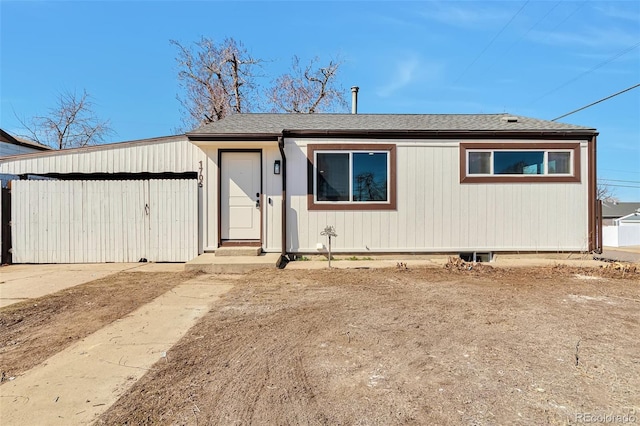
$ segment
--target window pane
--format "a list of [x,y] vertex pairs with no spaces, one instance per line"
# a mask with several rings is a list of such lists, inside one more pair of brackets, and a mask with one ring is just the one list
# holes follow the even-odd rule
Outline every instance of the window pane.
[[387,153],[377,153],[359,152],[353,154],[353,201],[387,201]]
[[548,174],[568,174],[571,172],[570,167],[571,152],[548,152]]
[[468,160],[469,162],[469,174],[490,174],[490,164],[491,152],[470,152]]
[[316,195],[318,201],[349,201],[349,153],[317,153],[317,168],[316,183],[317,181]]
[[494,151],[494,174],[543,174],[544,172],[543,166],[544,156],[544,152],[540,151]]

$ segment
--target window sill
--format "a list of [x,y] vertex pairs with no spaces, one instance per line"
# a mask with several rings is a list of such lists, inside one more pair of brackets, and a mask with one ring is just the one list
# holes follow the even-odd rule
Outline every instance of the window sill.
[[460,183],[533,183],[537,182],[554,183],[580,182],[580,178],[575,176],[563,176],[541,175],[503,176],[495,175],[497,176],[464,176],[460,179]]
[[308,211],[367,211],[380,210],[378,211],[387,210],[396,210],[396,202],[386,203],[377,203],[373,202],[369,203],[325,203],[327,202],[318,203],[314,202],[313,195],[308,195]]

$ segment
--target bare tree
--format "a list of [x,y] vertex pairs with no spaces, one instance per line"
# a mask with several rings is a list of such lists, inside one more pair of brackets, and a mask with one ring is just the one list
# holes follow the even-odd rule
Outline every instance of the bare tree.
[[292,71],[282,75],[276,79],[273,86],[269,91],[269,101],[273,106],[273,111],[284,111],[290,113],[311,113],[331,111],[347,108],[347,104],[344,98],[344,91],[337,86],[337,77],[341,62],[332,60],[326,67],[316,67],[319,60],[316,56],[302,69],[298,56],[294,56],[292,62]]
[[103,142],[105,137],[113,133],[108,120],[99,120],[93,111],[93,103],[89,94],[84,89],[80,96],[75,92],[63,92],[58,95],[57,105],[49,110],[49,115],[33,117],[29,124],[18,118],[23,126],[29,133],[29,137],[38,143],[59,149],[77,147],[82,147]]
[[604,182],[600,182],[597,186],[597,199],[607,202],[617,202],[618,198],[615,195],[615,190],[611,186]]
[[262,61],[251,56],[240,42],[236,42],[233,38],[228,38],[218,45],[211,38],[201,37],[200,41],[194,43],[190,46],[185,46],[174,40],[169,41],[179,49],[176,60],[179,67],[178,78],[185,93],[184,98],[178,98],[186,112],[185,125],[190,126],[198,126],[219,120],[230,114],[235,113],[250,112],[253,102],[257,97],[256,72]]
[[266,110],[269,104],[274,112],[309,113],[331,111],[347,108],[343,92],[337,85],[337,76],[340,65],[340,61],[330,61],[326,67],[317,67],[318,58],[312,59],[304,69],[300,64],[299,58],[294,56],[291,72],[274,79],[272,87],[262,91],[258,81],[262,76],[257,73],[264,61],[251,56],[243,45],[232,38],[228,38],[218,44],[208,37],[202,37],[199,41],[186,46],[175,40],[169,42],[179,50],[176,59],[179,68],[178,77],[184,95],[177,97],[184,109],[184,126],[191,128],[219,120],[230,114],[252,112],[256,110]]

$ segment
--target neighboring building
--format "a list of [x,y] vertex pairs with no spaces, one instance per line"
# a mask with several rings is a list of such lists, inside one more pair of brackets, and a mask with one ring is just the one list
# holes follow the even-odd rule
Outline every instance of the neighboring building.
[[611,226],[615,224],[615,220],[634,213],[640,211],[640,202],[618,202],[602,201],[602,210],[603,226]]
[[18,136],[14,136],[5,131],[0,128],[0,158],[4,157],[42,151],[51,150],[51,148]]
[[603,232],[603,245],[611,247],[640,246],[640,202],[602,202]]
[[[5,131],[0,128],[0,158],[29,153],[51,150],[51,148],[30,140],[16,136],[14,136]],[[5,188],[10,180],[15,178],[15,176],[3,174],[0,173],[0,187]]]
[[[128,189],[110,190],[112,179],[157,182],[156,190],[163,188],[168,178],[187,182],[184,187],[155,194],[164,199],[164,209],[186,210],[185,215],[167,218],[159,228],[151,222],[144,226],[166,245],[194,246],[179,256],[170,253],[154,259],[143,248],[130,250],[128,259],[179,260],[228,245],[260,246],[264,252],[299,254],[319,252],[326,239],[319,234],[328,225],[334,226],[338,235],[332,242],[335,253],[587,252],[601,249],[595,167],[596,129],[505,114],[468,115],[310,114],[237,114],[180,136],[27,155],[0,161],[0,173],[29,174],[61,179],[53,182],[24,182],[13,196],[13,213],[28,216],[37,211],[42,220],[53,220],[42,200],[37,208],[30,192],[47,193],[64,189],[76,215],[110,205],[110,198],[133,191],[128,199],[149,197],[151,190]],[[34,261],[31,247],[43,247],[36,261],[51,260],[50,252],[72,250],[55,246],[62,235],[71,242],[82,230],[67,226],[44,244],[19,242],[37,237],[14,236],[14,257]],[[119,216],[112,227],[107,216],[101,218],[103,238],[117,241],[103,244],[102,252],[123,251],[118,228],[142,215],[151,217],[158,208],[142,202],[131,210],[133,219]],[[101,196],[74,197],[83,188],[71,188],[69,179],[101,186]],[[26,221],[22,233],[36,233],[34,223]],[[77,246],[72,257],[82,262],[82,247]],[[70,222],[60,213],[56,213],[61,223]],[[174,236],[162,241],[164,232]]]

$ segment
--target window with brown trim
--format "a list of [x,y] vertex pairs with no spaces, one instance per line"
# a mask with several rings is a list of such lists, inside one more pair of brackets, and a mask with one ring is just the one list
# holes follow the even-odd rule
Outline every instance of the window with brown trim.
[[507,182],[512,183],[535,182],[580,182],[580,143],[460,143],[460,183],[476,183]]
[[395,145],[385,144],[312,144],[307,147],[308,163],[308,210],[392,210],[396,209],[395,182]]

